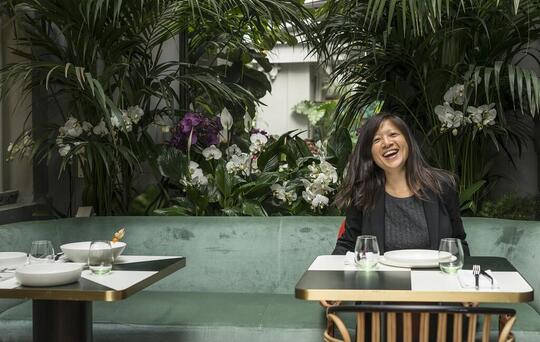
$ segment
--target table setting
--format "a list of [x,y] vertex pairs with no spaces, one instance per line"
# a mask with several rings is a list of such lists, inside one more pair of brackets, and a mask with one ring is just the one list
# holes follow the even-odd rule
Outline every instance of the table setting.
[[61,252],[56,253],[50,240],[42,240],[32,241],[29,253],[19,252],[0,252],[0,289],[13,289],[20,286],[29,287],[52,287],[70,284],[78,282],[83,278],[115,290],[124,290],[157,273],[157,271],[113,270],[113,265],[152,261],[176,257],[172,256],[121,256],[127,246],[126,242],[120,241],[125,235],[125,227],[114,233],[111,240],[82,241],[63,244],[60,247]]
[[465,257],[460,239],[441,239],[439,250],[415,249],[408,249],[388,251],[381,255],[375,236],[362,235],[357,238],[354,252],[349,252],[345,255],[320,255],[314,260],[298,283],[296,289],[296,296],[301,299],[316,300],[436,301],[481,302],[520,302],[532,299],[533,289],[522,276],[506,259],[495,257]]

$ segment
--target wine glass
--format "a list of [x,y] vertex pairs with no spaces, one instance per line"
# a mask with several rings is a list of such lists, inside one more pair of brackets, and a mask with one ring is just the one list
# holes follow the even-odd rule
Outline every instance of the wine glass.
[[359,235],[357,239],[355,247],[355,262],[358,267],[365,270],[369,270],[374,268],[378,264],[379,258],[379,248],[376,236],[368,235]]
[[88,265],[93,274],[100,275],[108,274],[111,270],[113,261],[113,255],[110,241],[92,241],[90,245],[88,257]]
[[445,238],[440,240],[440,244],[438,258],[439,256],[439,266],[442,272],[450,274],[454,274],[463,267],[464,259],[464,254],[461,242],[461,240],[456,238]]
[[47,240],[32,241],[29,254],[29,258],[28,263],[49,263],[54,261],[54,249],[51,241]]

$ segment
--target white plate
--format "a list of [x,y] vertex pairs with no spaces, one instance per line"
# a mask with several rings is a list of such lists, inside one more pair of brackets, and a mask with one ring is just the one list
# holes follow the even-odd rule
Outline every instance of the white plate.
[[[380,258],[380,262],[387,265],[399,267],[407,267],[424,268],[437,267],[439,264],[439,251],[435,250],[413,249],[409,249],[407,250],[397,250],[384,253],[384,257]],[[445,252],[448,255],[443,259],[450,259],[453,255]]]
[[26,253],[18,252],[0,252],[0,268],[6,268],[4,267],[15,268],[21,266],[25,264],[27,260],[27,255]]
[[[91,241],[86,241],[82,242],[77,242],[65,244],[61,245],[60,247],[68,259],[74,262],[80,262],[87,263],[89,249],[90,247]],[[127,245],[125,242],[115,242],[111,244],[113,256],[115,260],[123,252]]]
[[40,263],[38,264],[34,264],[26,265],[17,269],[15,273],[15,276],[22,285],[29,286],[54,286],[67,284],[75,282],[79,280],[82,271],[83,265],[74,263]]

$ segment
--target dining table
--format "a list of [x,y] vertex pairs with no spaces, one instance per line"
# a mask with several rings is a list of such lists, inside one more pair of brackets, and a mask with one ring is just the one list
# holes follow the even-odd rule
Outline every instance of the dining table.
[[506,258],[487,256],[473,256],[465,257],[462,272],[472,272],[472,265],[481,265],[482,269],[489,270],[497,285],[493,288],[479,287],[464,287],[457,275],[444,273],[436,267],[426,268],[411,268],[393,267],[380,264],[373,270],[363,270],[354,265],[346,262],[345,255],[322,255],[317,257],[297,282],[295,289],[295,297],[302,300],[322,301],[326,303],[337,301],[370,302],[395,302],[412,303],[425,302],[448,303],[466,303],[476,305],[483,303],[520,303],[532,301],[534,297],[534,290],[524,277]]
[[[70,341],[91,342],[93,337],[92,327],[93,323],[92,312],[92,305],[94,301],[117,301],[125,299],[184,267],[186,263],[186,258],[181,256],[121,256],[118,263],[114,264],[110,273],[105,275],[93,275],[89,270],[84,270],[80,279],[74,283],[58,286],[33,287],[25,286],[15,283],[10,287],[0,287],[0,298],[20,298],[32,300],[32,316],[33,342],[65,342]],[[10,281],[16,282],[15,278]]]
[[472,271],[472,265],[477,264],[482,265],[482,269],[489,269],[498,284],[497,288],[490,289],[482,288],[477,290],[473,288],[463,288],[455,275],[443,273],[437,268],[410,268],[382,267],[367,271],[358,269],[354,266],[344,264],[344,256],[329,255],[317,257],[300,279],[295,288],[295,294],[296,298],[307,300],[398,302],[460,302],[483,303],[516,303],[533,301],[534,295],[533,288],[508,260],[502,257],[465,257],[463,269]]

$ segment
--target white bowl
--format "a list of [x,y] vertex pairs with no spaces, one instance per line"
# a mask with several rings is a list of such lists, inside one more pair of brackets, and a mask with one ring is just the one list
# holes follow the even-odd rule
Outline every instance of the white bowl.
[[[80,262],[87,263],[89,249],[90,247],[91,241],[86,241],[82,242],[77,242],[65,244],[61,245],[60,247],[68,259],[74,262]],[[127,245],[125,242],[115,242],[111,244],[114,261],[123,251]]]
[[25,264],[27,260],[27,255],[26,253],[18,252],[0,252],[0,268],[6,268],[4,267],[15,268],[21,266]]
[[54,286],[67,284],[75,282],[79,280],[83,268],[83,264],[69,263],[40,263],[38,264],[31,264],[23,266],[17,269],[15,273],[15,276],[22,285],[29,286]]

